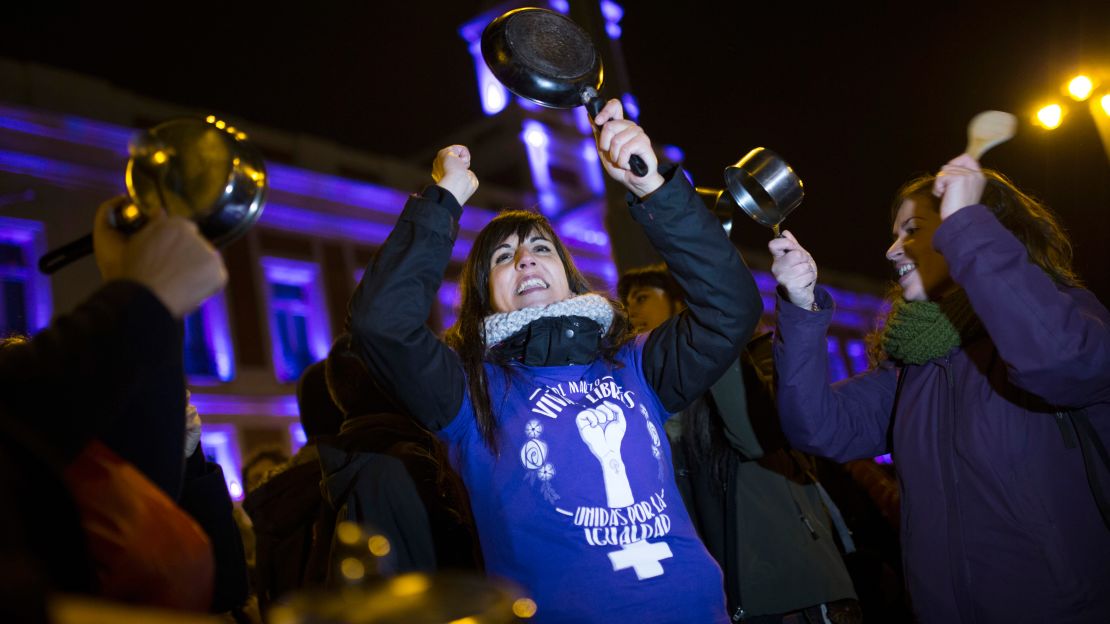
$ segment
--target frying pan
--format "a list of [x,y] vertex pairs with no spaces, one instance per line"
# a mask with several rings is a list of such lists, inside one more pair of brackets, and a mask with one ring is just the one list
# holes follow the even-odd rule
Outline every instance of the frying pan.
[[[109,223],[116,229],[129,234],[141,228],[154,210],[164,210],[167,214],[186,217],[196,223],[200,232],[217,247],[225,246],[245,233],[261,216],[268,184],[264,161],[243,134],[210,115],[207,119],[185,118],[172,119],[135,135],[129,145],[130,156],[124,178],[130,202],[109,213]],[[40,272],[50,274],[93,251],[93,240],[91,234],[46,253],[39,261]]]
[[[604,105],[604,101],[597,95],[603,81],[602,61],[586,31],[567,17],[546,9],[527,7],[510,11],[493,20],[484,30],[481,41],[483,59],[495,77],[514,94],[550,108],[567,109],[585,105],[592,122]],[[639,156],[632,155],[628,168],[637,176],[647,175],[647,166]]]

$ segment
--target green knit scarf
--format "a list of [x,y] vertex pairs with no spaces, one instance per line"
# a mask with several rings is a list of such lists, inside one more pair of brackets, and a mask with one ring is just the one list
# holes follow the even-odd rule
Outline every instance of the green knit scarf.
[[960,289],[939,302],[927,301],[908,302],[900,298],[895,301],[880,339],[882,349],[893,359],[906,364],[918,365],[946,354],[954,348],[964,343],[981,331],[982,327],[964,290]]

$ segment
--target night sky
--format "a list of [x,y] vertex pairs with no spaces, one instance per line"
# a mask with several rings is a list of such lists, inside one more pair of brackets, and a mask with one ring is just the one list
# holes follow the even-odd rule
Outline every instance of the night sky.
[[[771,147],[789,161],[806,183],[806,201],[786,224],[814,254],[821,267],[888,278],[883,254],[890,241],[888,208],[892,192],[911,175],[935,169],[964,149],[967,121],[980,110],[999,109],[1016,113],[1022,122],[1017,138],[986,155],[985,165],[997,168],[1058,211],[1075,244],[1078,270],[1104,302],[1110,302],[1110,163],[1085,104],[1075,105],[1061,128],[1050,134],[1029,124],[1033,110],[1081,68],[1110,83],[1110,2],[902,2],[879,4],[714,1],[652,2],[625,0],[622,42],[632,87],[640,103],[641,122],[655,142],[681,145],[697,184],[721,186],[721,170],[755,146]],[[4,9],[0,55],[75,70],[155,98],[231,115],[259,124],[320,135],[360,149],[402,157],[428,153],[455,129],[482,118],[471,58],[456,28],[488,5],[473,1],[321,2],[207,8],[197,3],[157,3],[170,17],[154,19],[146,9],[70,9],[44,4],[38,8]],[[763,246],[770,232],[747,222],[740,238],[751,246]],[[473,165],[481,177],[481,153]]]

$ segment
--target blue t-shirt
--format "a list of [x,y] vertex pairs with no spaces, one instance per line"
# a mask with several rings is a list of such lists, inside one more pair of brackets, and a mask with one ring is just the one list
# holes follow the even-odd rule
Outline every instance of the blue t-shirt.
[[500,456],[493,455],[479,434],[470,400],[465,400],[459,414],[440,434],[451,446],[451,458],[468,488],[488,573],[521,583],[538,605],[535,622],[626,622],[680,623],[727,622],[721,570],[699,540],[676,486],[663,423],[668,415],[641,372],[642,337],[618,352],[619,367],[598,359],[593,364],[551,367],[511,366],[507,376],[503,368],[487,365],[490,399],[497,422]]

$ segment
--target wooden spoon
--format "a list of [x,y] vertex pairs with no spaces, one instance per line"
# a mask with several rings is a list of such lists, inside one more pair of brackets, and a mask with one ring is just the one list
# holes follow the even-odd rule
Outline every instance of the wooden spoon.
[[1000,111],[985,111],[976,115],[970,122],[968,128],[968,141],[965,152],[977,160],[981,160],[982,155],[990,149],[1010,139],[1015,135],[1017,127],[1017,118],[1012,114]]

